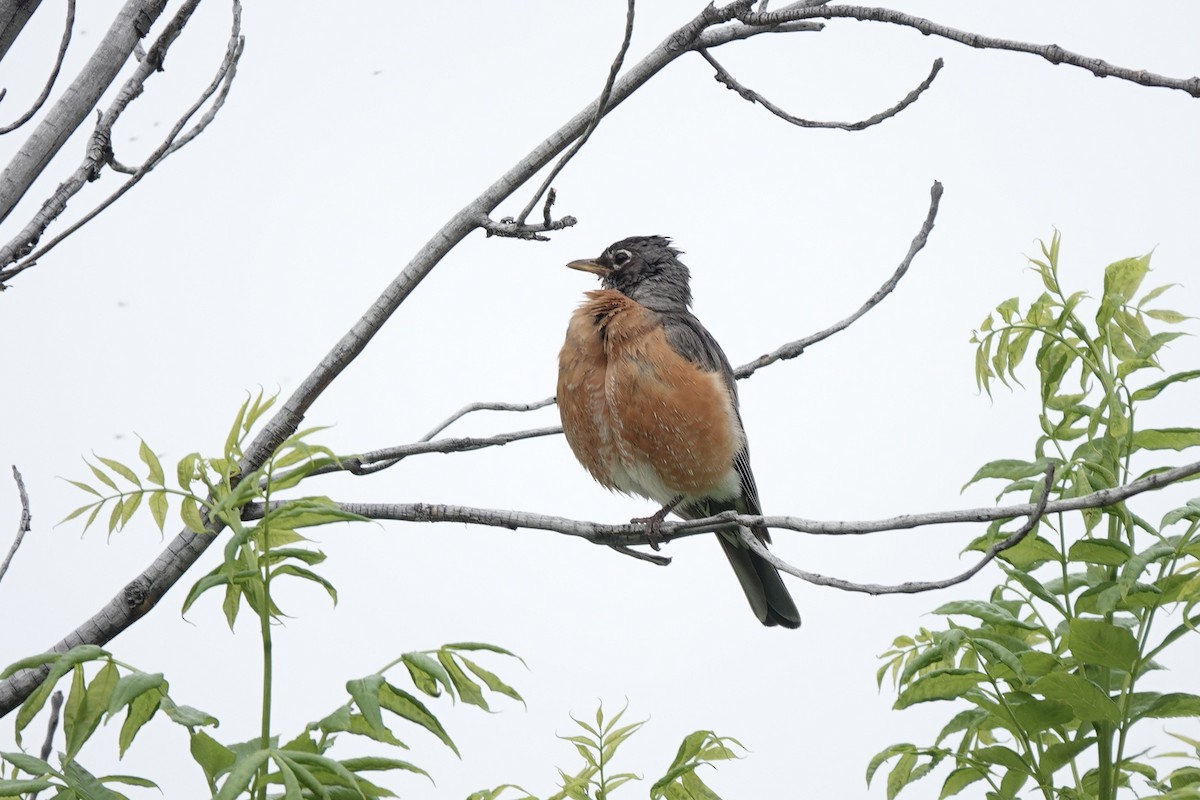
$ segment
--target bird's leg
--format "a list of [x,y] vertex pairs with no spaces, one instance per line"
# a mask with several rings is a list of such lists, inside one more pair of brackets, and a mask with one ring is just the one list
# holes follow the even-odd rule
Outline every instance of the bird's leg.
[[666,516],[678,506],[684,499],[684,494],[676,497],[666,504],[659,511],[648,517],[634,518],[629,521],[633,524],[645,524],[647,540],[654,551],[660,550],[660,544],[659,529]]

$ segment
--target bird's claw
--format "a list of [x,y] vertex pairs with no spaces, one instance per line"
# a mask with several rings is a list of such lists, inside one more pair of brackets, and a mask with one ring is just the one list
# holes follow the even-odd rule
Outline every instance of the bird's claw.
[[633,518],[629,521],[633,524],[642,524],[646,526],[645,534],[648,542],[653,550],[658,551],[661,549],[660,544],[662,540],[660,533],[660,528],[666,516],[670,511],[670,507],[665,507],[653,515],[646,517]]

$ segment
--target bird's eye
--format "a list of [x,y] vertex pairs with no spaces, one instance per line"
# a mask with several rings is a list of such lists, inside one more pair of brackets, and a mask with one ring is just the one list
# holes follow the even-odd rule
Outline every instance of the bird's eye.
[[618,267],[623,265],[631,259],[631,254],[625,250],[617,250],[613,257],[613,261]]

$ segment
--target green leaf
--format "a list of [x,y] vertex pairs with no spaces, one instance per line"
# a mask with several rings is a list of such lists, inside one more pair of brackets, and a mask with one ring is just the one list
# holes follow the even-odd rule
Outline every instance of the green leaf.
[[148,504],[155,523],[160,532],[164,531],[168,510],[168,501],[165,491],[157,491],[149,494],[149,499]]
[[454,696],[453,685],[448,674],[438,661],[425,653],[417,652],[403,654],[401,660],[407,669],[414,684],[419,690],[428,695],[434,697],[440,696],[439,683],[443,686]]
[[488,705],[479,686],[465,674],[455,661],[447,646],[438,652],[438,659],[447,672],[459,695],[463,701],[486,710],[490,710]]
[[1132,450],[1170,450],[1181,451],[1191,447],[1200,445],[1200,429],[1192,428],[1165,428],[1163,429],[1147,429],[1136,431],[1132,438]]
[[986,777],[986,772],[972,766],[966,766],[954,770],[947,776],[937,800],[942,800],[956,795],[968,786]]
[[57,785],[45,779],[25,780],[8,780],[0,779],[0,796],[7,798],[15,798],[19,795],[36,793],[48,789],[53,788]]
[[1097,539],[1081,539],[1072,544],[1068,553],[1068,560],[1110,566],[1119,566],[1125,564],[1132,555],[1132,550],[1125,542]]
[[1073,655],[1082,662],[1110,667],[1128,672],[1131,672],[1139,656],[1138,645],[1133,635],[1129,630],[1098,619],[1078,618],[1071,620],[1068,646]]
[[237,759],[233,751],[218,742],[201,729],[192,733],[190,739],[190,751],[193,758],[202,769],[210,782],[214,782],[220,775],[232,768]]
[[1127,304],[1135,297],[1142,282],[1149,269],[1150,254],[1139,257],[1128,258],[1112,263],[1105,269],[1104,286],[1105,300],[1112,299],[1115,305],[1122,305]]
[[310,723],[309,728],[316,728],[325,733],[335,733],[341,731],[362,736],[390,745],[407,749],[406,745],[389,730],[380,730],[372,727],[362,715],[351,713],[349,706],[344,706],[316,723]]
[[135,696],[129,704],[127,713],[119,734],[119,755],[122,757],[131,745],[136,736],[143,726],[152,718],[159,708],[164,696],[162,691],[149,690]]
[[1184,322],[1192,318],[1175,311],[1163,309],[1151,309],[1143,312],[1148,316],[1154,319],[1172,324],[1176,324]]
[[36,668],[56,661],[62,657],[62,654],[57,652],[46,652],[26,657],[9,665],[0,675],[0,680],[6,680],[20,670]]
[[271,750],[258,750],[239,759],[230,771],[226,779],[215,796],[213,800],[234,800],[244,792],[259,769],[267,760],[271,754]]
[[[94,488],[84,482],[68,479],[63,479],[74,486],[97,497],[102,497],[102,494]],[[89,506],[85,506],[84,508],[91,507]]]
[[481,679],[491,691],[507,696],[523,703],[523,699],[515,689],[502,681],[499,677],[470,660],[460,656],[462,663],[471,672]]
[[[67,746],[66,759],[74,759],[82,746],[97,728],[108,706],[119,678],[118,668],[110,660],[100,669],[81,698],[81,702],[74,715],[69,714],[64,717],[64,728]],[[77,675],[82,676],[82,668],[77,668]]]
[[41,709],[49,698],[57,682],[77,665],[109,655],[106,651],[98,646],[89,644],[76,646],[51,663],[49,672],[44,681],[26,699],[18,711],[16,722],[16,740],[19,745],[21,741],[20,733]]
[[6,762],[11,764],[21,771],[34,776],[59,775],[48,762],[28,754],[19,752],[1,752],[0,757]]
[[961,488],[964,489],[976,482],[989,478],[1000,478],[1014,480],[1044,474],[1050,462],[1047,458],[1031,462],[1014,459],[1001,459],[989,462],[978,469],[974,476]]
[[877,753],[869,762],[866,773],[866,782],[869,786],[875,773],[879,767],[894,756],[917,752],[915,746],[907,743],[892,745]]
[[383,676],[378,674],[374,674],[364,678],[351,680],[346,683],[346,689],[355,702],[365,720],[377,731],[384,731],[389,730],[383,721],[379,697],[380,691],[385,682]]
[[348,758],[341,761],[342,765],[352,772],[356,773],[366,771],[386,771],[399,770],[411,772],[429,777],[426,771],[406,761],[391,758],[373,757]]
[[457,755],[461,754],[438,719],[414,696],[385,681],[380,688],[378,696],[379,705],[397,715],[424,728],[436,736]]
[[996,604],[970,600],[948,602],[936,609],[932,613],[944,615],[963,615],[970,616],[995,625],[1003,625],[1012,626],[1028,630],[1039,630],[1040,625],[1018,619],[1006,610]]
[[140,480],[134,472],[122,463],[118,461],[100,456],[96,456],[101,462],[107,466],[114,472],[122,477],[130,483],[140,488],[141,484]]
[[192,497],[188,496],[183,498],[180,508],[181,519],[189,530],[194,533],[203,534],[206,532],[203,520],[198,508],[197,501]]
[[1143,713],[1137,715],[1137,718],[1153,718],[1157,719],[1185,717],[1200,717],[1200,696],[1184,693],[1170,693],[1159,696]]
[[165,478],[161,463],[157,457],[144,440],[139,439],[140,443],[139,450],[139,456],[148,469],[147,479],[152,483],[159,486],[165,486]]
[[138,696],[148,691],[158,690],[164,694],[167,690],[167,684],[162,673],[147,674],[138,672],[121,677],[118,681],[112,692],[107,709],[107,717],[111,718]]
[[191,492],[191,483],[196,477],[198,472],[202,467],[203,460],[201,456],[198,452],[194,452],[187,455],[180,460],[177,465],[177,483],[184,492]]
[[290,575],[316,583],[320,585],[325,589],[336,605],[338,597],[336,589],[329,581],[312,571],[293,564],[283,564],[272,570],[271,574],[273,578],[285,575]]
[[106,787],[91,773],[75,761],[67,761],[63,766],[63,773],[66,784],[83,800],[119,800],[120,796]]
[[892,708],[899,710],[920,703],[941,700],[955,699],[970,691],[980,683],[987,681],[987,676],[975,670],[957,669],[949,669],[932,672],[917,679],[900,694]]
[[1064,742],[1052,745],[1047,748],[1041,759],[1040,767],[1044,776],[1049,777],[1072,761],[1079,754],[1084,752],[1094,745],[1096,741],[1096,737],[1082,737],[1073,741]]
[[220,723],[214,716],[193,707],[184,705],[177,705],[168,697],[163,697],[161,701],[162,710],[172,721],[182,726],[190,728],[209,726],[215,727]]
[[1117,722],[1120,718],[1120,711],[1115,702],[1095,684],[1080,675],[1062,672],[1055,672],[1039,678],[1032,686],[1031,691],[1052,700],[1057,700],[1068,704],[1073,710],[1078,718],[1086,722],[1100,721]]
[[116,492],[120,492],[120,490],[114,481],[105,473],[96,466],[85,460],[85,462],[89,467],[96,478]]

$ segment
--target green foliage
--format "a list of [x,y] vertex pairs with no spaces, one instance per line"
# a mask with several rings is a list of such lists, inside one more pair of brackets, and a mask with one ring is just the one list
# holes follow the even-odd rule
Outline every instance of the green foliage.
[[[560,769],[560,790],[545,800],[607,800],[616,789],[642,779],[629,772],[613,773],[611,766],[619,749],[644,725],[644,721],[617,727],[627,708],[606,720],[602,706],[597,707],[594,724],[571,717],[582,733],[561,738],[572,744],[583,764],[574,774]],[[696,773],[700,767],[739,757],[730,745],[745,750],[736,739],[718,736],[710,731],[697,731],[684,738],[674,759],[663,776],[652,785],[649,793],[651,800],[721,800],[718,796]],[[539,800],[520,786],[506,784],[492,789],[473,792],[466,800]]]
[[[232,629],[243,606],[256,616],[263,649],[261,734],[244,742],[218,741],[215,716],[174,702],[162,673],[145,673],[115,660],[107,650],[84,644],[64,653],[44,653],[20,660],[0,674],[0,680],[22,669],[45,668],[47,676],[16,713],[16,742],[22,747],[22,735],[61,682],[70,684],[63,712],[64,751],[58,754],[59,768],[26,752],[0,753],[0,759],[11,768],[11,779],[0,779],[0,798],[52,789],[59,800],[124,798],[112,785],[157,787],[145,778],[119,775],[96,777],[79,763],[81,750],[101,724],[123,714],[118,753],[122,757],[145,726],[157,716],[188,729],[191,756],[204,774],[208,795],[223,800],[243,797],[326,798],[375,798],[395,796],[367,776],[392,772],[427,774],[420,767],[387,754],[342,755],[354,743],[408,749],[393,729],[399,722],[428,733],[457,754],[456,747],[444,725],[419,696],[457,700],[489,710],[489,694],[524,702],[516,690],[477,660],[481,657],[516,657],[503,648],[481,643],[452,643],[435,650],[407,653],[373,674],[347,682],[349,701],[282,744],[273,732],[271,709],[274,669],[271,638],[281,612],[274,600],[273,583],[279,579],[300,580],[322,587],[336,603],[337,589],[314,569],[326,559],[298,531],[309,527],[362,519],[323,497],[276,498],[322,468],[337,462],[331,451],[308,440],[317,429],[302,431],[284,441],[261,468],[242,475],[240,464],[251,428],[275,401],[260,395],[242,404],[218,457],[185,456],[176,466],[177,488],[167,486],[161,461],[144,441],[138,449],[145,477],[118,460],[102,457],[88,465],[97,483],[70,482],[94,498],[67,517],[87,516],[85,530],[105,507],[109,508],[109,534],[123,529],[141,508],[148,508],[160,532],[165,524],[170,497],[178,498],[181,521],[195,535],[214,536],[228,530],[222,562],[193,585],[182,605],[185,612],[210,589],[223,588],[222,613]],[[403,688],[386,672],[401,664],[415,691]]]
[[[867,782],[888,762],[888,800],[944,763],[949,766],[938,799],[966,792],[996,800],[1036,794],[1044,798],[1113,800],[1121,789],[1141,797],[1179,798],[1200,796],[1200,749],[1193,740],[1174,734],[1194,750],[1173,754],[1192,763],[1163,775],[1134,741],[1147,720],[1200,718],[1200,694],[1143,690],[1141,683],[1172,644],[1193,633],[1200,616],[1190,616],[1200,597],[1200,501],[1194,499],[1153,525],[1123,502],[1042,519],[1026,541],[999,556],[1006,579],[983,601],[957,601],[934,610],[946,620],[945,627],[895,639],[876,677],[891,677],[899,692],[894,708],[945,701],[961,707],[930,745],[897,744],[877,754],[868,767]],[[1059,235],[1031,262],[1046,291],[1022,312],[1017,297],[1001,303],[976,332],[976,381],[989,394],[996,380],[1012,387],[1032,352],[1040,391],[1039,433],[1030,458],[991,461],[970,480],[1003,479],[999,496],[1015,493],[1039,500],[1045,468],[1055,467],[1051,500],[1081,497],[1166,470],[1164,463],[1143,463],[1162,451],[1185,451],[1194,461],[1200,430],[1185,427],[1143,428],[1137,423],[1144,406],[1170,387],[1200,378],[1200,370],[1180,371],[1150,381],[1144,376],[1163,373],[1159,360],[1165,345],[1182,333],[1155,330],[1188,318],[1174,311],[1149,307],[1170,286],[1139,293],[1149,267],[1149,255],[1115,262],[1105,270],[1104,291],[1094,315],[1085,316],[1086,292],[1065,292],[1059,278]],[[981,551],[1008,535],[999,521],[968,547]],[[1182,679],[1195,684],[1194,669],[1181,672]],[[1182,620],[1169,621],[1167,614],[1182,610]]]

